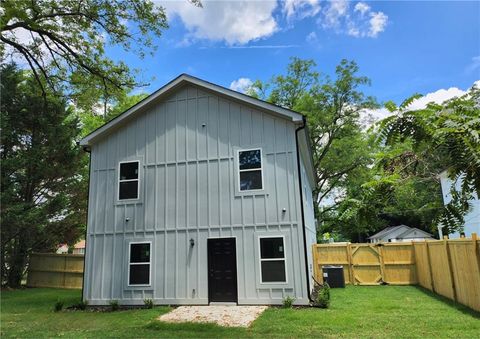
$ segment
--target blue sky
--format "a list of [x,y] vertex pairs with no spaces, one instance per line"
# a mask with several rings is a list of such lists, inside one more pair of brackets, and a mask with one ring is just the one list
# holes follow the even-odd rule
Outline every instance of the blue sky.
[[[276,2],[272,1],[230,1],[214,2],[203,0],[204,8],[197,8],[185,1],[158,2],[167,9],[170,27],[156,42],[159,47],[154,56],[138,60],[134,55],[125,53],[117,49],[109,49],[109,55],[118,60],[123,60],[132,67],[142,69],[139,79],[151,83],[143,91],[150,93],[181,73],[188,73],[229,88],[234,81],[243,78],[239,85],[255,79],[268,80],[272,75],[283,73],[291,56],[315,60],[321,73],[331,75],[342,58],[354,60],[359,64],[361,74],[370,77],[372,86],[364,89],[367,94],[374,95],[380,101],[392,100],[399,102],[415,92],[426,94],[455,87],[465,90],[480,78],[480,2],[438,1],[393,1],[353,2],[339,1],[332,2],[309,0]],[[232,86],[240,91],[243,86]]]

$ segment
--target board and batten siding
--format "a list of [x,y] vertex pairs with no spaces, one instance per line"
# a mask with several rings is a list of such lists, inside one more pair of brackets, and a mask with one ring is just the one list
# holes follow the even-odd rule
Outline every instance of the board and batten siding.
[[[295,126],[293,122],[240,104],[190,85],[177,89],[170,97],[159,102],[94,144],[91,149],[91,164],[84,299],[92,305],[108,304],[108,300],[117,300],[122,304],[142,304],[144,299],[153,299],[156,304],[208,304],[207,238],[236,237],[237,254],[238,304],[280,303],[286,295],[294,296],[299,304],[308,303],[296,155]],[[285,235],[287,284],[260,284],[258,236],[266,235]],[[235,193],[236,175],[235,162],[236,150],[262,147],[265,194],[239,195]],[[152,242],[151,287],[127,287],[128,260],[128,241],[145,241]],[[119,161],[140,160],[140,200],[125,204],[117,200]],[[189,239],[194,239],[195,245],[191,247]]]

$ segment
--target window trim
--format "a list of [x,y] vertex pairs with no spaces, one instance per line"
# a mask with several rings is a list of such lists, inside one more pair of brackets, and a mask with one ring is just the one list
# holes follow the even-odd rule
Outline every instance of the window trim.
[[[147,287],[151,286],[152,264],[152,241],[129,241],[128,244],[128,254],[127,261],[128,259],[127,265],[128,263],[127,282],[127,286],[130,287]],[[144,265],[146,264],[150,265],[149,266],[149,280],[148,284],[130,284],[130,269],[131,265]],[[133,244],[149,244],[150,248],[149,262],[132,263],[130,262],[131,258],[131,245]]]
[[[253,192],[253,193],[257,192],[261,192],[265,190],[264,181],[264,170],[263,161],[264,163],[263,155],[263,151],[261,147],[254,147],[256,148],[241,149],[237,149],[236,152],[236,162],[237,166],[236,170],[237,176],[237,188],[239,193],[246,193]],[[259,169],[261,173],[261,180],[262,188],[259,189],[241,190],[240,181],[241,173],[244,172],[258,171]],[[239,159],[240,152],[252,151],[256,151],[257,150],[261,151],[260,152],[260,166],[259,168],[247,169],[240,169],[240,157]]]
[[[126,160],[124,161],[119,161],[118,165],[117,186],[117,201],[121,203],[125,202],[138,201],[140,200],[140,183],[141,177],[140,172],[140,160]],[[121,199],[120,198],[120,183],[123,182],[131,182],[133,181],[137,181],[138,185],[137,186],[137,198]],[[136,179],[126,179],[122,180],[120,179],[121,175],[121,164],[128,163],[134,163],[135,161],[138,165],[138,178]]]
[[[288,278],[287,259],[285,235],[258,235],[258,241],[259,271],[260,283],[261,285],[278,284],[288,285]],[[264,282],[262,274],[262,261],[279,261],[284,260],[285,277],[285,281],[272,281]],[[283,246],[284,250],[283,252],[284,258],[268,258],[262,259],[261,248],[261,239],[265,238],[282,238]]]

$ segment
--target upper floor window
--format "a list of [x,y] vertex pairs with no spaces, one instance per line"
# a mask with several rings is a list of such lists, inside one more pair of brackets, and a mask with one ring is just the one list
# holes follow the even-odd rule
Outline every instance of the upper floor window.
[[119,165],[119,180],[118,199],[120,200],[139,199],[139,161],[131,161],[129,162],[121,162]]
[[238,151],[239,189],[241,191],[263,190],[263,179],[262,158],[261,149],[252,149],[250,150],[244,150]]

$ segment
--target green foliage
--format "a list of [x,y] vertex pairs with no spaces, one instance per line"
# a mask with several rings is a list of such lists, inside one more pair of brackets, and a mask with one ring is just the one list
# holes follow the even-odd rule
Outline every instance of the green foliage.
[[[390,147],[407,142],[411,144],[411,149],[405,151],[390,159],[384,159],[384,166],[401,167],[397,170],[403,177],[414,176],[422,180],[438,181],[437,175],[445,169],[452,182],[452,200],[434,221],[442,223],[450,231],[460,228],[463,223],[463,216],[468,210],[468,200],[472,198],[474,193],[480,196],[480,89],[473,87],[467,94],[459,98],[455,98],[440,104],[429,103],[425,109],[415,110],[410,110],[409,105],[418,95],[405,100],[394,115],[380,122],[379,141]],[[460,191],[456,192],[454,186],[457,181],[461,182]]]
[[2,169],[1,174],[1,199],[2,203],[1,216],[1,259],[2,284],[18,288],[24,275],[30,253],[34,251],[41,252],[54,251],[59,243],[74,244],[85,231],[86,189],[77,173],[82,161],[82,151],[76,146],[75,141],[79,134],[78,120],[62,98],[48,92],[45,101],[38,84],[32,76],[11,64],[3,64],[0,69],[2,82],[1,99],[1,145],[0,152]]
[[[2,18],[0,25],[2,47],[0,51],[2,58],[11,53],[24,59],[31,69],[45,96],[46,86],[59,91],[67,90],[71,99],[91,107],[97,102],[100,97],[107,101],[121,91],[137,85],[128,66],[122,61],[114,61],[105,55],[106,47],[110,45],[118,46],[143,58],[146,53],[155,52],[154,38],[159,36],[168,26],[164,8],[151,1],[138,0],[122,1],[118,0],[104,1],[53,0],[37,1],[24,1],[6,0],[1,2]],[[32,40],[20,40],[15,34],[20,28],[32,35]]]
[[64,305],[64,301],[58,300],[54,305],[54,312],[59,312],[63,309]]
[[154,303],[152,299],[144,299],[144,304],[147,309],[152,309],[154,307]]
[[322,285],[316,284],[314,292],[314,301],[313,306],[321,308],[329,308],[330,304],[330,288],[327,282]]
[[110,300],[109,303],[109,305],[111,309],[111,311],[117,311],[119,308],[119,304],[118,300]]
[[294,303],[296,299],[295,298],[290,296],[287,296],[283,298],[282,303],[283,307],[286,308],[292,308]]

